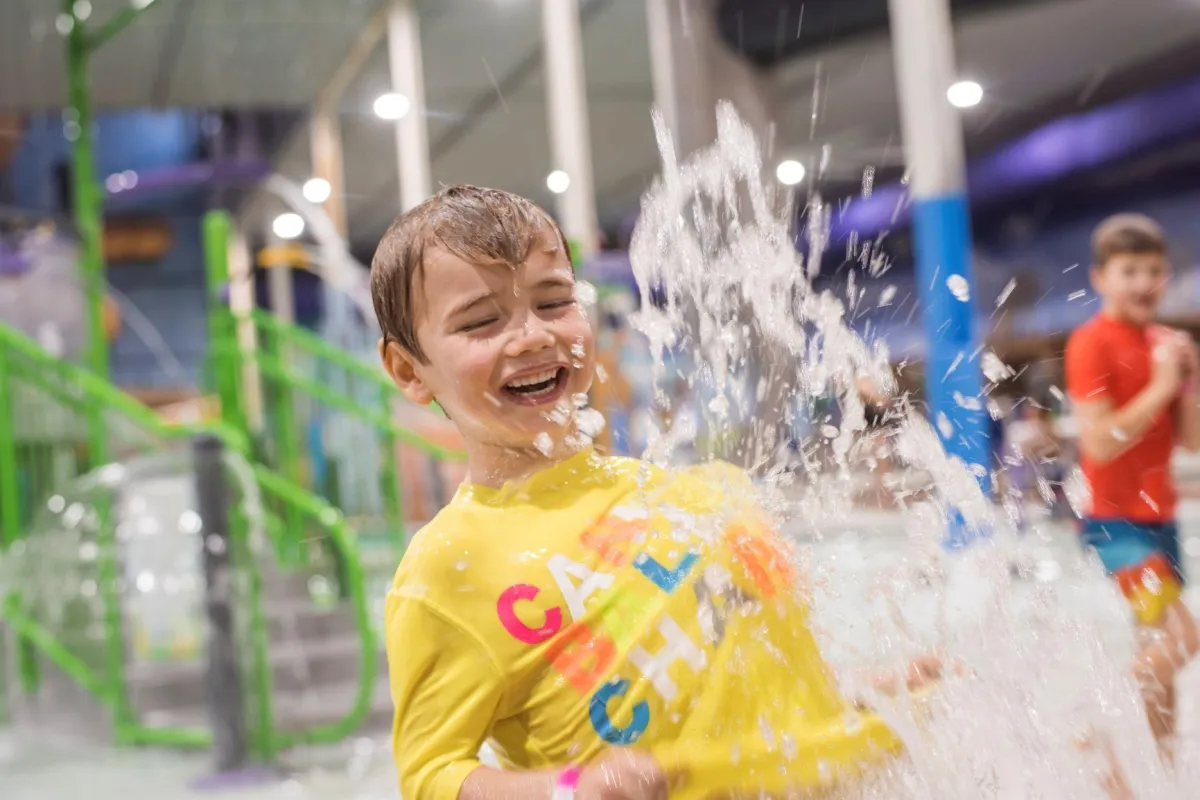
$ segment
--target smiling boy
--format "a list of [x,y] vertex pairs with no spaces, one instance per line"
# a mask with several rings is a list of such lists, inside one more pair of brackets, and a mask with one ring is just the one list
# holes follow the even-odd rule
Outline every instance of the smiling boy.
[[[862,766],[898,751],[900,743],[876,716],[858,713],[838,692],[812,636],[792,565],[761,512],[751,504],[752,487],[745,475],[721,464],[668,474],[636,460],[600,457],[572,419],[593,381],[595,348],[589,320],[575,299],[575,282],[563,234],[549,216],[525,199],[500,191],[461,186],[449,188],[397,219],[380,244],[372,265],[372,291],[382,331],[380,357],[397,386],[416,404],[438,402],[466,440],[468,477],[446,509],[416,535],[398,570],[386,605],[386,640],[395,713],[395,754],[405,800],[581,797],[586,800],[684,798],[820,790],[854,778]],[[486,740],[508,769],[490,769],[477,759]]]

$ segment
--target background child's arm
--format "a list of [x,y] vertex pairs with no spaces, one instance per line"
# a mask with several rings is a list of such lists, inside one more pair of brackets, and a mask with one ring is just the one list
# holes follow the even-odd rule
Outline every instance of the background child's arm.
[[1079,445],[1084,454],[1100,462],[1110,461],[1138,441],[1161,412],[1178,397],[1182,384],[1183,367],[1178,353],[1167,346],[1156,352],[1152,361],[1150,382],[1133,399],[1119,408],[1115,408],[1099,376],[1107,375],[1111,368],[1106,361],[1111,355],[1098,349],[1073,352],[1069,346],[1067,355],[1068,390],[1076,400],[1074,411],[1080,422]]
[[1183,344],[1183,355],[1185,382],[1176,414],[1177,443],[1189,451],[1200,451],[1200,355],[1195,344],[1187,334],[1181,333]]

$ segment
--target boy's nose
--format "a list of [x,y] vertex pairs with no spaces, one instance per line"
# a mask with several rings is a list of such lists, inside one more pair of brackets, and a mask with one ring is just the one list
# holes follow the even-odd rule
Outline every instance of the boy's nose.
[[510,339],[507,347],[508,355],[513,356],[548,348],[554,345],[555,339],[549,330],[537,318],[528,318],[516,328]]

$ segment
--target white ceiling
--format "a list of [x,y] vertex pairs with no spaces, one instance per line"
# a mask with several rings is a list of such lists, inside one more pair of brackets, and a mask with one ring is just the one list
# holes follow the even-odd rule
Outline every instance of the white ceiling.
[[[553,200],[543,185],[551,166],[539,44],[538,0],[438,0],[436,12],[426,13],[422,28],[434,185],[470,182],[518,191],[550,206]],[[1065,95],[1072,97],[1134,64],[1200,39],[1200,3],[1174,0],[1062,0],[970,17],[957,26],[959,70],[986,86],[985,104],[965,114],[967,136]],[[826,177],[858,180],[865,166],[902,165],[891,51],[885,35],[859,38],[785,63],[773,76],[779,113],[776,155],[817,164],[823,144],[832,146]],[[659,165],[649,116],[653,98],[643,0],[595,0],[591,15],[585,2],[584,43],[596,184],[601,218],[610,224],[628,214]],[[399,193],[391,128],[370,116],[371,100],[388,86],[386,58],[382,46],[345,98],[344,104],[348,207],[354,241],[373,242],[396,214]],[[308,176],[308,138],[302,130],[277,161],[281,170],[298,180]],[[815,133],[812,124],[813,96],[820,98]],[[467,115],[467,110],[490,99],[480,115]]]
[[[163,0],[97,56],[93,77],[97,106],[298,107],[308,105],[335,70],[381,0]],[[543,178],[551,168],[540,47],[539,0],[419,0],[434,184],[470,182],[515,190],[550,205]],[[981,81],[987,92],[984,104],[964,116],[969,137],[1055,99],[1076,96],[1136,64],[1193,42],[1200,48],[1200,3],[1195,0],[1058,0],[971,16],[957,27],[960,72]],[[784,63],[774,76],[779,116],[776,154],[815,163],[822,145],[830,144],[832,155],[826,177],[853,180],[866,167],[902,164],[890,52],[885,35],[859,37]],[[581,0],[593,154],[600,213],[609,223],[629,212],[658,165],[649,116],[652,96],[644,0]],[[342,98],[350,236],[358,243],[370,243],[390,221],[398,206],[395,143],[390,127],[371,115],[372,100],[389,86],[386,54],[381,45]],[[54,108],[63,103],[62,45],[54,26],[59,0],[0,0],[0,111]],[[309,144],[303,127],[278,156],[277,169],[298,180],[309,176]],[[94,24],[130,0],[92,0]],[[815,133],[812,126],[813,94],[820,96]]]
[[[97,52],[91,72],[93,95],[97,108],[153,106],[266,107],[306,106],[336,68],[379,0],[159,0],[122,33]],[[63,6],[62,0],[0,0],[0,111],[32,111],[62,107],[66,97],[64,42],[55,25]],[[129,6],[132,0],[89,0],[92,11],[86,23],[90,31],[98,29],[116,12]]]

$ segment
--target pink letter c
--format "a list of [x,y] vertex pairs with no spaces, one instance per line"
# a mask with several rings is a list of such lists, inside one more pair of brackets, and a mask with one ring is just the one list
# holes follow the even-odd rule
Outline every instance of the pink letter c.
[[538,644],[547,640],[560,630],[562,623],[562,612],[557,606],[545,612],[545,623],[539,628],[530,628],[521,621],[515,613],[514,608],[517,601],[535,599],[540,591],[537,587],[525,584],[518,584],[510,587],[503,592],[498,599],[497,608],[499,619],[509,633],[518,640],[527,644]]

